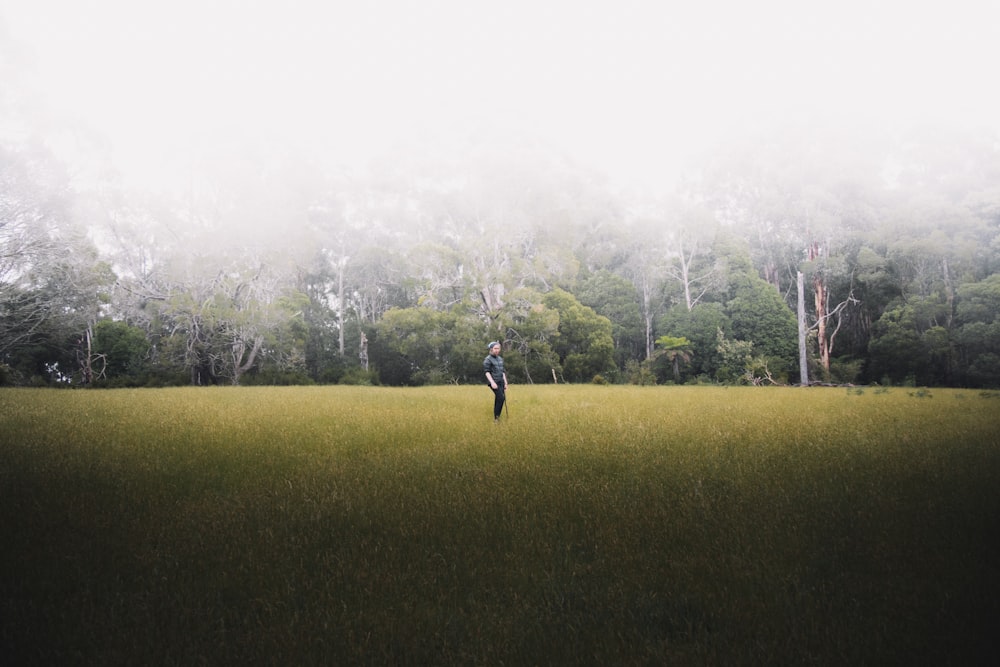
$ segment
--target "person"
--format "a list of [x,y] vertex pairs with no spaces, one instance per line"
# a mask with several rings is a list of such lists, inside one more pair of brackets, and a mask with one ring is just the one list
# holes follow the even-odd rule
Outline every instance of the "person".
[[483,367],[487,382],[494,394],[494,418],[495,422],[499,421],[505,401],[505,394],[508,385],[507,378],[504,368],[503,359],[500,355],[501,343],[496,341],[489,343],[488,348],[489,353],[484,360]]

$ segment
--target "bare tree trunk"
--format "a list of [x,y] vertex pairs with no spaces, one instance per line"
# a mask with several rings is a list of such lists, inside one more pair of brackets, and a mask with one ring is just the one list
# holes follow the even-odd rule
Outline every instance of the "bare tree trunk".
[[693,306],[691,294],[691,281],[689,269],[692,260],[694,256],[694,249],[692,249],[690,258],[684,256],[683,240],[678,240],[679,249],[681,278],[683,285],[686,306],[688,311],[692,310]]
[[[711,284],[711,279],[715,271],[714,267],[704,271],[699,275],[692,275],[692,271],[699,249],[697,241],[692,241],[690,249],[686,250],[683,238],[678,238],[676,249],[676,263],[667,268],[667,273],[680,282],[684,295],[684,300],[688,311],[693,310],[694,305],[698,304],[708,291]],[[699,282],[697,295],[693,291]]]
[[953,321],[955,295],[955,291],[952,282],[947,258],[942,259],[942,269],[944,286],[947,305],[946,323],[946,327],[950,329]]
[[360,337],[359,347],[360,346],[359,356],[362,367],[366,372],[369,370],[368,343],[368,339],[362,330]]
[[253,367],[257,355],[262,347],[263,341],[263,336],[258,336],[254,339],[252,347],[245,361],[242,360],[245,353],[246,345],[242,341],[233,345],[233,368],[232,385],[239,385],[242,375]]
[[798,332],[799,361],[800,371],[800,386],[809,386],[807,349],[806,340],[807,325],[806,320],[804,286],[804,276],[802,272],[798,270],[797,275],[797,310]]
[[85,348],[83,354],[83,358],[81,361],[81,368],[82,384],[89,385],[93,382],[93,354],[92,350],[93,340],[93,328],[92,324],[88,322],[84,335],[84,341]]
[[342,358],[345,352],[344,323],[344,273],[346,266],[346,258],[343,254],[343,249],[339,263],[338,278],[338,315],[339,343],[339,353]]
[[814,300],[817,317],[817,339],[820,361],[824,371],[828,373],[830,369],[830,345],[827,336],[826,320],[828,316],[827,293],[826,287],[821,277],[817,277],[813,279],[814,295]]
[[645,327],[646,360],[649,360],[652,356],[654,348],[653,333],[653,316],[651,308],[651,290],[648,281],[644,280],[643,285],[643,312]]
[[[815,270],[813,276],[813,287],[817,334],[817,339],[820,362],[824,371],[828,376],[830,369],[830,359],[832,348],[832,343],[827,336],[827,320],[829,316],[828,289],[822,271]],[[810,261],[818,260],[821,253],[819,243],[813,243],[809,249],[809,257]]]

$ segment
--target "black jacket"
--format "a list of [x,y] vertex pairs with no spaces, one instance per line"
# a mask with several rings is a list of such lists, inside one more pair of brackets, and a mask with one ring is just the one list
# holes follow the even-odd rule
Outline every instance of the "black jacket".
[[500,356],[487,355],[483,363],[483,372],[490,374],[499,387],[504,385],[504,367],[503,358]]

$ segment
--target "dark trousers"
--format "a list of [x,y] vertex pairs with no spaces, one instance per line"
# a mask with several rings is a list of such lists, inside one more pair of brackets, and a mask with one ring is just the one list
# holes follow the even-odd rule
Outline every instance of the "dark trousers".
[[494,418],[496,419],[501,416],[502,411],[505,400],[505,391],[502,385],[498,384],[496,389],[491,388],[495,396],[494,407]]

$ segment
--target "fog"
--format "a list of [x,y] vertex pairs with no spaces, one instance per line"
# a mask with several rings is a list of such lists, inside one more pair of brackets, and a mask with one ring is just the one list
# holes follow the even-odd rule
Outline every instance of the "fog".
[[720,1],[698,3],[622,0],[591,2],[484,2],[451,0],[404,2],[182,0],[161,4],[121,0],[7,0],[0,12],[4,78],[31,100],[31,121],[57,151],[74,160],[108,159],[125,184],[164,189],[189,180],[199,164],[241,154],[248,144],[312,154],[330,168],[433,146],[459,152],[470,138],[488,136],[497,141],[537,143],[600,170],[622,186],[665,188],[690,161],[730,144],[788,126],[889,131],[925,123],[998,128],[1000,91],[994,80],[1000,48],[996,33],[998,11],[988,2],[915,3],[898,1],[829,3]]

